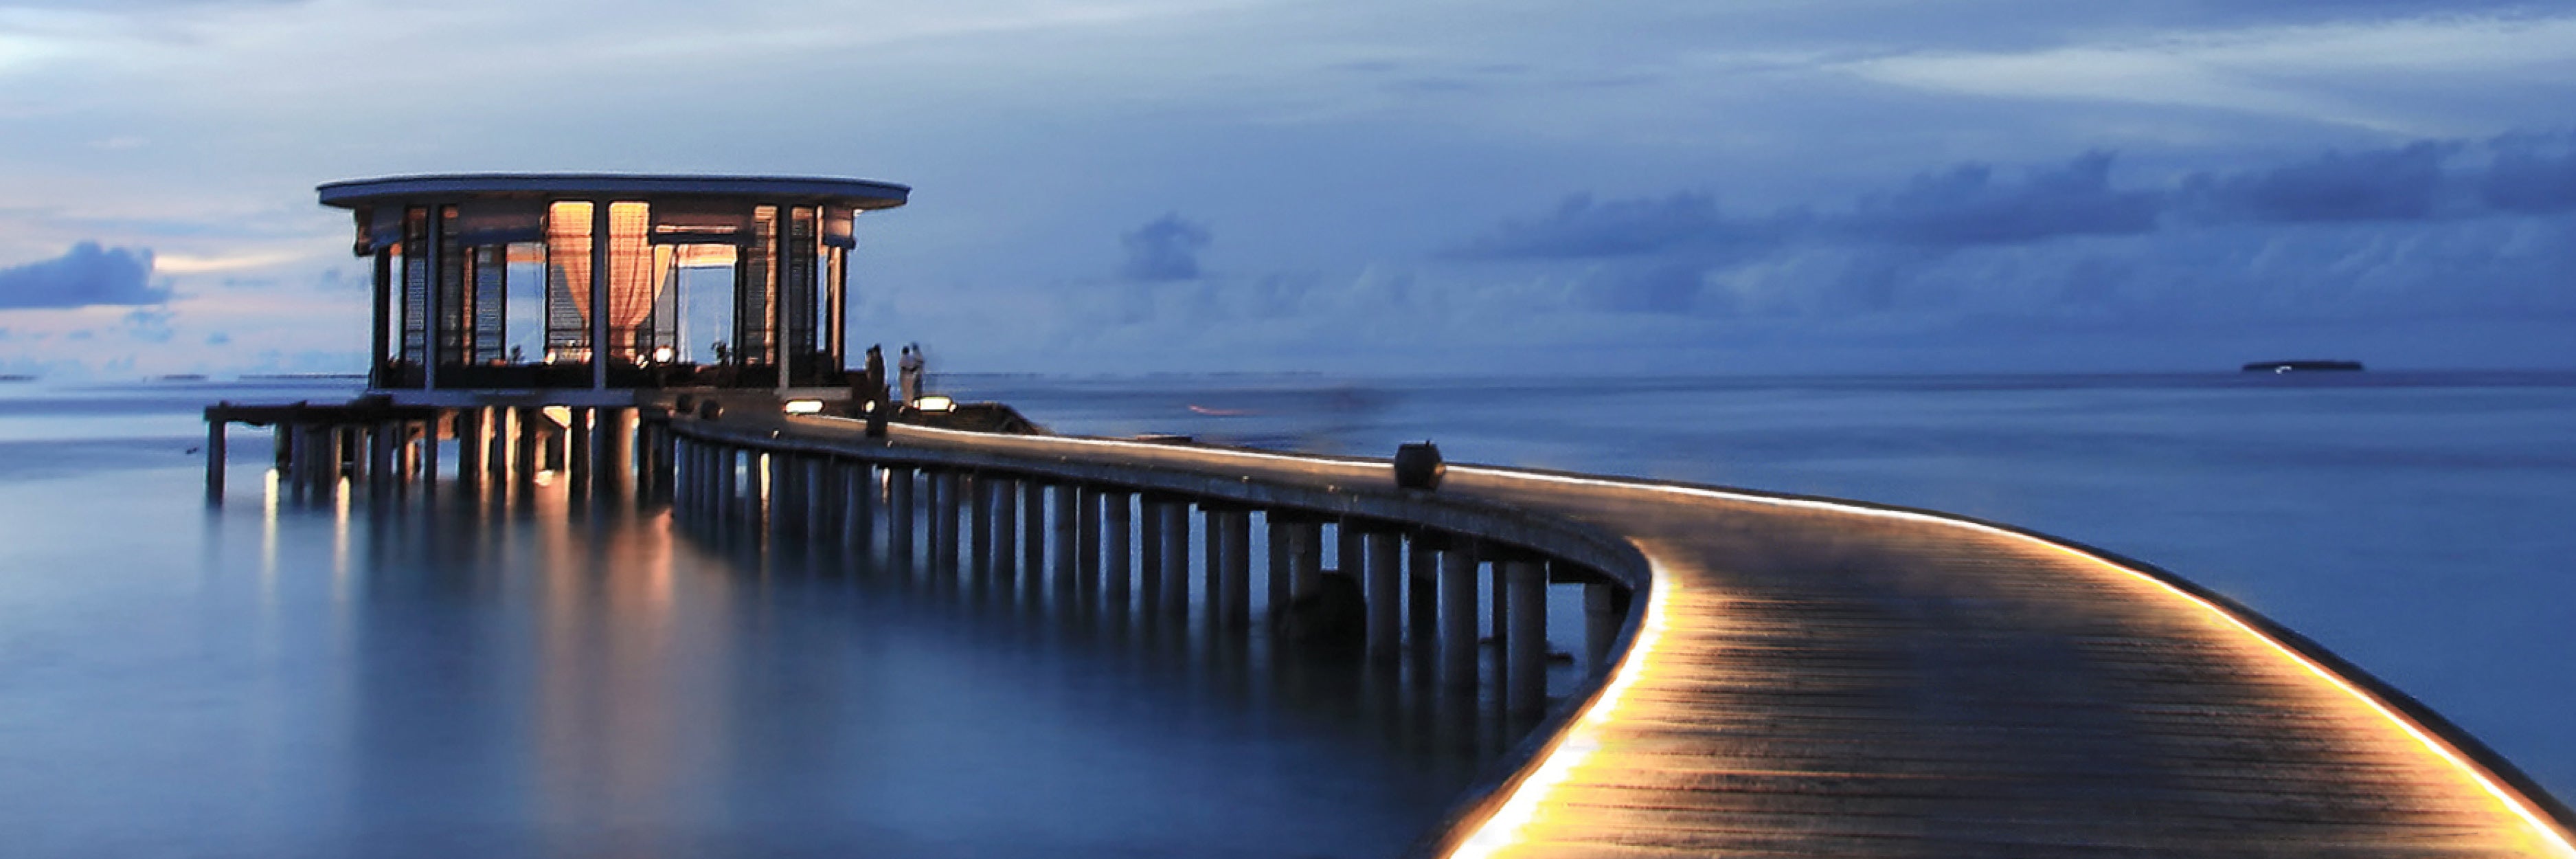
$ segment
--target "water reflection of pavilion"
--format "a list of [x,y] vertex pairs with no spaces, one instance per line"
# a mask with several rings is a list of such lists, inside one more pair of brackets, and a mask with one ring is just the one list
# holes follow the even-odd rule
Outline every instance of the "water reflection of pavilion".
[[845,388],[847,266],[857,213],[904,205],[908,187],[853,179],[576,174],[464,174],[351,180],[319,186],[320,201],[356,214],[355,253],[374,259],[370,386],[404,403],[461,405],[476,401],[475,391],[551,389],[560,401],[617,406],[634,402],[634,388]]

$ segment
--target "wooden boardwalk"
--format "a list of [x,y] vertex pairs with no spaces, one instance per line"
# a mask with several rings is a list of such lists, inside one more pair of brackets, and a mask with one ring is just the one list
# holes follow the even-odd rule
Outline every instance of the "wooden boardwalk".
[[2155,575],[2027,536],[1938,517],[1694,489],[1460,469],[1445,489],[1588,521],[1632,539],[1656,568],[1648,632],[1597,703],[1453,856],[2570,856],[2563,812],[2515,787],[2438,733],[2250,622]]
[[[2161,575],[2031,536],[1960,520],[1825,501],[1760,497],[1705,488],[1454,466],[1438,495],[1569,518],[1632,542],[1652,568],[1642,625],[1605,686],[1510,780],[1455,821],[1438,852],[1458,856],[1831,856],[1846,857],[2095,856],[2571,857],[2566,810],[2433,716],[2264,622]],[[1171,446],[898,431],[899,444],[1059,461],[1100,462],[1334,491],[1389,493],[1386,465]]]

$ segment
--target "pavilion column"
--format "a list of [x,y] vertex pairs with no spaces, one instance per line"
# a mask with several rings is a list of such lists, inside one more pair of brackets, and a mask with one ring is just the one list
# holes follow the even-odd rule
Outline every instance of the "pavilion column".
[[[391,347],[392,306],[394,301],[392,254],[390,247],[379,246],[373,249],[374,304],[372,318],[371,346],[372,350],[369,365],[370,386],[377,388],[391,387],[394,380],[387,377],[387,360]],[[398,206],[396,217],[402,217]]]
[[1400,564],[1400,535],[1391,531],[1373,530],[1364,533],[1364,560],[1360,573],[1364,576],[1367,654],[1372,660],[1392,661],[1399,652],[1401,634],[1399,606],[1400,580],[1403,574]]
[[1502,563],[1504,591],[1496,597],[1508,607],[1508,637],[1498,644],[1506,654],[1505,695],[1509,712],[1525,715],[1543,711],[1546,706],[1545,666],[1547,657],[1546,618],[1547,571],[1544,562],[1534,559],[1515,559]]
[[[439,369],[445,358],[441,343],[442,325],[444,317],[445,221],[443,204],[426,205],[426,240],[422,255],[425,262],[424,341],[423,366],[424,390],[439,389]],[[406,257],[410,255],[411,249],[405,248]]]
[[[792,254],[792,227],[795,206],[782,205],[777,208],[770,279],[776,286],[769,310],[772,316],[770,344],[774,368],[777,374],[777,390],[783,395],[792,385],[793,362],[790,324],[793,316],[788,295],[795,285],[789,282]],[[810,293],[811,283],[802,285]],[[819,234],[820,223],[815,226]]]
[[1476,664],[1478,637],[1476,573],[1479,565],[1472,548],[1458,540],[1439,553],[1438,589],[1440,654],[1439,675],[1443,685],[1452,689],[1471,690],[1477,685]]
[[610,220],[611,200],[593,200],[590,236],[591,265],[589,332],[591,387],[596,390],[607,389],[610,324],[612,257],[610,251]]

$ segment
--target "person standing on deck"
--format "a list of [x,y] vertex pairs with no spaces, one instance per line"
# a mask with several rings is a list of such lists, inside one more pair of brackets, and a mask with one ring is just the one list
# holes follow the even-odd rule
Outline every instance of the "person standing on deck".
[[885,367],[880,346],[873,344],[866,350],[864,368],[860,384],[861,390],[857,392],[869,437],[884,437],[888,410]]
[[899,375],[903,399],[906,404],[913,404],[923,393],[924,360],[921,349],[917,343],[906,345],[899,363]]

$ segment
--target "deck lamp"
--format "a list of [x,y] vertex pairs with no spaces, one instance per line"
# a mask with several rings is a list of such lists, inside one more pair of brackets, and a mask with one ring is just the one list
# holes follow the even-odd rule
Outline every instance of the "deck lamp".
[[945,413],[954,411],[956,406],[951,397],[940,395],[927,395],[916,398],[913,402],[914,408],[918,411],[926,413]]
[[782,409],[786,414],[803,415],[819,414],[823,409],[823,402],[818,399],[793,399],[785,402]]

